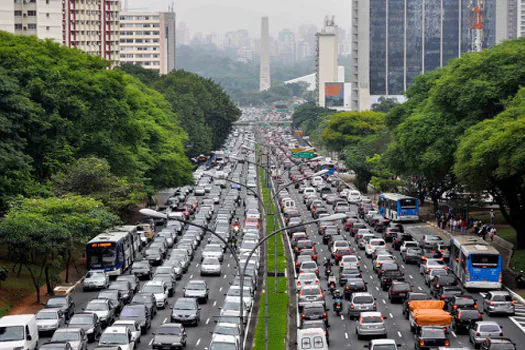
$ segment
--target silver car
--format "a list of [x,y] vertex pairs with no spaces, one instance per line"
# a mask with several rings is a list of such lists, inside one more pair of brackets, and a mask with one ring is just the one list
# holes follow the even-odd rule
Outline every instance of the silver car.
[[47,308],[41,310],[37,312],[36,317],[37,328],[39,333],[52,333],[65,324],[65,318],[63,313],[60,309],[56,308]]
[[511,296],[508,292],[504,291],[491,291],[486,293],[483,299],[483,307],[485,312],[489,315],[498,313],[511,315],[515,315],[515,307],[514,302]]
[[320,304],[326,307],[325,297],[320,287],[316,285],[312,285],[310,286],[306,286],[301,289],[299,293],[298,300],[298,304],[300,310],[303,307],[308,304]]
[[80,328],[63,328],[56,330],[51,339],[51,342],[69,342],[73,350],[87,350],[87,346],[88,340],[87,336],[84,330]]
[[479,347],[479,346],[486,338],[501,337],[503,336],[503,332],[501,328],[497,322],[489,321],[479,321],[474,324],[469,331],[469,340],[475,347]]
[[348,317],[351,319],[359,316],[362,312],[373,311],[377,311],[377,305],[374,298],[371,294],[367,292],[361,293],[353,293],[348,307]]
[[382,316],[381,312],[361,312],[359,319],[356,324],[356,330],[357,338],[360,339],[364,336],[387,336],[387,329],[384,321],[384,317]]
[[107,288],[110,282],[108,277],[104,270],[92,270],[87,272],[83,282],[83,287],[84,291],[95,289],[103,289]]
[[212,257],[206,257],[202,262],[200,268],[200,275],[202,276],[207,275],[211,275],[220,276],[221,274],[221,264],[218,258]]

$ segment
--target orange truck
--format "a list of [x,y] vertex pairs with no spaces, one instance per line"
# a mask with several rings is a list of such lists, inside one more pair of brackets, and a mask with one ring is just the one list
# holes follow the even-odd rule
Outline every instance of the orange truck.
[[447,332],[449,332],[452,320],[452,316],[447,312],[443,310],[446,302],[439,300],[415,300],[409,302],[409,321],[412,333],[414,332],[420,327],[428,326],[435,327],[442,327]]

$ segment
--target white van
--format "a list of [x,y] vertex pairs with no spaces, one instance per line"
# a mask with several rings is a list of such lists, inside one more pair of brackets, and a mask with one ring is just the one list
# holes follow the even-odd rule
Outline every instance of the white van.
[[329,350],[324,330],[321,328],[312,328],[310,329],[297,329],[297,350]]
[[22,315],[3,316],[0,320],[0,350],[9,350],[16,349],[33,350],[37,349],[39,339],[36,318],[34,314],[26,314]]

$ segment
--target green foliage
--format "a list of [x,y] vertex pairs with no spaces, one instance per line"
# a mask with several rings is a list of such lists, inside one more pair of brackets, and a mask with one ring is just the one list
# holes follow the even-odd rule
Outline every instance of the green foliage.
[[388,98],[383,96],[379,97],[379,98],[377,103],[372,104],[371,109],[372,110],[377,112],[386,113],[387,113],[399,104],[396,99],[392,98]]
[[6,266],[2,265],[0,265],[0,282],[7,280],[9,273],[8,268]]
[[45,193],[49,190],[47,182],[56,173],[63,172],[78,158],[93,156],[106,159],[114,175],[127,178],[134,183],[140,183],[149,191],[159,188],[177,186],[191,181],[191,165],[186,157],[184,148],[187,138],[170,106],[158,92],[148,88],[137,79],[126,74],[121,70],[108,70],[106,62],[87,54],[33,37],[17,36],[2,32],[0,36],[0,120],[3,126],[0,141],[0,169],[3,174],[0,184],[1,201],[5,207],[7,199],[18,194]]
[[241,113],[239,109],[232,103],[229,97],[221,87],[211,80],[182,70],[178,70],[161,77],[151,86],[163,94],[167,101],[171,103],[173,112],[177,113],[181,121],[181,125],[189,135],[189,141],[188,153],[193,156],[209,152],[214,149],[219,149],[231,131],[233,123],[237,120]]
[[146,69],[141,66],[142,65],[130,63],[125,63],[120,65],[117,69],[121,70],[130,75],[134,76],[138,78],[146,85],[150,85],[160,77],[158,71],[153,69]]
[[320,127],[324,120],[326,120],[326,117],[336,112],[326,108],[316,106],[314,103],[307,103],[299,106],[294,112],[292,116],[292,120],[295,127],[302,129],[303,133],[308,136],[312,136],[313,133],[317,133],[322,132],[321,127]]

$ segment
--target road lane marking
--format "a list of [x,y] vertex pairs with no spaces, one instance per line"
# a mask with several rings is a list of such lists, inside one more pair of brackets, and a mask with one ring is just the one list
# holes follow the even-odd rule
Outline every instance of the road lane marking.
[[410,277],[408,278],[413,279],[413,276],[411,275],[408,276]]
[[220,287],[219,290],[219,292],[221,292],[223,288],[224,287]]
[[402,335],[400,331],[397,332],[397,333],[400,339],[401,337],[402,339]]
[[373,276],[371,275],[370,274],[370,279],[374,280],[373,279]]
[[[348,339],[349,337],[347,332],[345,332],[345,338]],[[151,344],[150,343],[150,345],[151,345]]]
[[375,286],[377,287],[375,287],[377,291],[379,291],[379,287]]
[[200,264],[199,263],[195,266],[198,268]]
[[206,325],[209,324],[210,320],[210,318],[208,318],[205,323]]
[[229,269],[230,265],[229,262],[227,266]]
[[365,269],[368,269],[368,266],[366,265],[364,265]]
[[418,288],[421,292],[423,289],[419,286],[418,287]]
[[190,279],[193,279],[193,275],[194,277],[193,273],[191,276],[190,274]]
[[227,275],[224,275],[223,279],[226,279],[227,277]]
[[201,340],[200,338],[199,338],[196,343],[196,347],[197,346],[200,344]]
[[166,317],[163,322],[163,324],[167,322],[168,318]]
[[382,301],[385,305],[386,303],[385,299],[382,299]]
[[218,301],[214,301],[213,306],[216,306],[217,302]]
[[389,317],[392,318],[393,318],[393,314],[391,313],[389,313]]
[[153,342],[154,339],[151,339],[149,343],[149,346],[151,346]]
[[344,316],[342,315],[340,315],[341,320],[344,320]]
[[454,338],[457,338],[457,336],[455,332],[453,331],[449,332],[452,334]]

